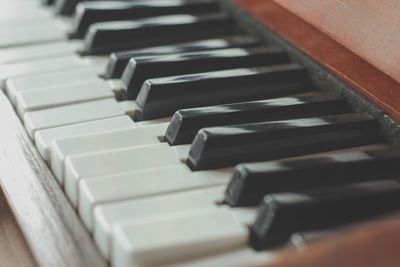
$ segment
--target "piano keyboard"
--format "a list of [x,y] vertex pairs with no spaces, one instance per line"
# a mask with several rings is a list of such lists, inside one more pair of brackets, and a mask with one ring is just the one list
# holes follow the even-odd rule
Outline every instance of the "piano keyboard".
[[47,0],[41,2],[33,0],[1,0],[0,77],[1,87],[13,105],[27,132],[104,257],[114,267],[168,266],[263,266],[275,258],[271,249],[284,246],[294,238],[307,233],[334,232],[337,228],[371,219],[400,209],[400,184],[395,180],[400,160],[400,150],[390,144],[376,118],[366,112],[356,112],[345,96],[319,88],[302,65],[293,61],[285,49],[246,32],[218,2],[213,0],[138,0],[110,1]]

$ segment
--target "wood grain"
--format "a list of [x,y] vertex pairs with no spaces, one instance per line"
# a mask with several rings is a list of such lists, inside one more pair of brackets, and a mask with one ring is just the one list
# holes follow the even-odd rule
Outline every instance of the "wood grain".
[[307,266],[330,267],[356,267],[360,266],[365,267],[398,267],[400,264],[400,255],[397,250],[400,246],[400,217],[398,216],[390,219],[386,219],[363,226],[355,230],[344,231],[333,236],[310,245],[298,250],[290,250],[280,255],[280,260],[266,267],[302,267]]
[[35,259],[40,267],[67,267],[71,266],[78,267],[103,267],[107,266],[90,237],[67,200],[56,181],[35,148],[25,131],[4,93],[0,90],[0,123],[1,127],[0,136],[0,182],[4,193],[12,209],[20,228],[24,235]]
[[25,267],[38,267],[34,259],[23,235],[5,198],[1,190],[0,191],[0,258],[0,266]]
[[400,1],[396,0],[320,0],[316,1],[302,0],[273,0],[289,10],[321,31],[325,33],[344,46],[399,82],[400,82],[400,36],[399,32],[400,18],[399,14],[400,10]]
[[[309,23],[272,0],[235,0],[236,4],[256,18],[268,28],[282,37],[341,79],[357,90],[362,93],[378,106],[388,113],[395,120],[400,121],[400,84],[394,79],[386,73],[374,66],[327,34],[321,31]],[[308,1],[309,5],[315,3],[320,1]],[[288,1],[285,3],[293,3],[298,1]],[[328,9],[323,12],[328,13],[332,11]]]

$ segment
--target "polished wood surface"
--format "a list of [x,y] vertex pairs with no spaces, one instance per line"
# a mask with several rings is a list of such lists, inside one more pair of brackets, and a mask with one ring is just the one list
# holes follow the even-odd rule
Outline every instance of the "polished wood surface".
[[265,267],[339,267],[396,267],[400,266],[400,254],[398,250],[400,247],[400,217],[395,217],[377,222],[371,223],[354,230],[344,231],[324,240],[322,240],[298,250],[291,250],[280,255],[280,260],[276,263]]
[[0,123],[2,127],[0,133],[0,184],[34,257],[40,267],[104,267],[108,265],[98,251],[88,233],[84,228],[56,181],[28,137],[6,96],[0,90]]
[[399,82],[400,82],[400,36],[399,32],[400,18],[400,0],[320,0],[316,1],[302,0],[273,0],[289,10],[318,29],[332,37],[335,40]]
[[[400,121],[400,84],[390,76],[355,53],[327,34],[323,32],[279,4],[272,0],[235,0],[236,4],[256,18],[267,27],[291,43],[331,72],[354,88],[362,93],[378,106],[398,121]],[[328,2],[326,1],[308,1],[309,4],[318,2]],[[288,1],[284,3],[292,3],[298,1]],[[328,13],[332,11],[328,9],[323,12]],[[308,9],[310,13],[313,9]],[[372,38],[373,34],[368,36]]]
[[38,267],[33,257],[24,237],[4,196],[0,189],[0,266],[5,267]]

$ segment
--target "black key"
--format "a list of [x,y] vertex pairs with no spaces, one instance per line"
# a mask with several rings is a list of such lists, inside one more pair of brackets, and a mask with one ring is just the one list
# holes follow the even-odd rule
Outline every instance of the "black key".
[[175,54],[196,51],[213,50],[240,47],[249,47],[259,45],[259,40],[249,36],[241,35],[222,38],[209,39],[183,43],[179,43],[163,46],[158,46],[140,49],[112,53],[108,63],[105,78],[110,79],[121,78],[122,74],[130,59],[135,57],[148,56],[154,56],[168,54]]
[[41,2],[43,5],[50,6],[54,4],[55,2],[55,0],[41,0]]
[[84,41],[84,54],[96,54],[107,53],[127,49],[132,49],[148,47],[158,45],[164,45],[178,42],[191,41],[207,38],[213,38],[231,34],[238,32],[238,29],[228,15],[224,14],[210,14],[201,16],[187,15],[173,15],[126,21],[105,22],[93,24],[86,35]]
[[268,47],[244,48],[235,48],[207,51],[200,51],[177,54],[159,56],[150,56],[134,58],[130,60],[122,76],[122,81],[126,88],[129,99],[135,99],[137,96],[144,82],[149,79],[154,78],[205,72],[242,67],[251,67],[273,65],[287,63],[289,59],[285,51],[281,48],[274,46]]
[[378,124],[374,118],[365,114],[344,114],[328,116],[269,122],[256,123],[219,127],[203,128],[197,134],[190,149],[187,163],[194,170],[199,170],[232,166],[241,163],[270,160],[303,155],[363,145],[374,144],[383,140]]
[[310,93],[308,94],[287,97],[249,102],[245,102],[216,106],[212,106],[181,110],[177,111],[172,118],[165,135],[165,139],[169,144],[174,145],[187,144],[192,142],[196,134],[201,128],[208,127],[267,121],[299,118],[320,116],[344,113],[349,110],[347,103],[342,97],[336,95],[323,93]]
[[335,230],[329,229],[331,230],[320,230],[316,231],[304,232],[294,233],[294,234],[290,236],[290,243],[294,246],[300,248],[304,247],[316,241],[320,241],[322,239],[329,237],[333,234],[334,234]]
[[136,100],[138,108],[135,116],[137,120],[145,120],[172,116],[176,111],[180,109],[239,102],[263,99],[283,96],[312,90],[311,83],[305,69],[297,64],[280,65],[254,68],[245,68],[202,73],[168,77],[151,79],[146,81],[140,91]]
[[61,15],[65,16],[69,16],[73,14],[75,10],[75,8],[81,0],[55,0],[55,13]]
[[254,223],[250,228],[250,244],[257,250],[261,250],[287,242],[290,236],[296,232],[312,231],[321,229],[332,228],[377,217],[394,211],[400,209],[400,185],[397,181],[391,180],[384,180],[382,181],[370,182],[347,185],[343,185],[304,193],[284,193],[267,195],[263,199],[260,206],[257,217]]
[[143,0],[141,1],[127,1],[123,2],[119,1],[106,1],[84,2],[77,7],[72,25],[71,37],[78,38],[83,38],[91,24],[98,22],[137,19],[141,18],[175,14],[193,14],[217,12],[219,7],[215,0],[171,0],[167,1],[163,0],[153,1]]
[[236,167],[236,171],[226,190],[225,197],[225,202],[232,207],[257,205],[265,194],[289,191],[294,192],[319,187],[326,187],[334,185],[380,179],[395,178],[400,171],[400,149],[396,148],[389,149],[360,151],[336,153],[336,154],[315,156],[303,159],[293,159],[256,163],[241,164]]

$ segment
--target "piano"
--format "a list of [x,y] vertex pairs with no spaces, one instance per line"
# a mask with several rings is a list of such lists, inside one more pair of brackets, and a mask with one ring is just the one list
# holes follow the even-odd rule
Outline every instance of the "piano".
[[[336,250],[347,243],[363,247],[357,240],[386,226],[400,229],[396,214],[400,209],[400,185],[397,175],[400,170],[399,127],[399,99],[398,56],[393,49],[398,38],[380,39],[381,50],[374,52],[362,32],[345,31],[343,24],[328,24],[340,12],[350,23],[364,18],[347,16],[339,11],[362,6],[361,1],[349,0],[349,4],[278,0],[117,0],[91,1],[67,0],[0,0],[0,122],[2,126],[0,145],[0,185],[20,230],[38,267],[79,267],[216,266],[220,267],[297,266],[334,266]],[[340,266],[366,266],[352,259],[358,251],[346,250]],[[387,7],[378,10],[400,10],[395,1],[386,1]],[[371,10],[376,3],[369,1],[364,8]],[[313,256],[319,259],[325,255],[324,261],[311,261]],[[389,34],[393,28],[389,24],[384,31]],[[380,262],[370,254],[369,262]],[[372,16],[370,25],[380,17]]]

